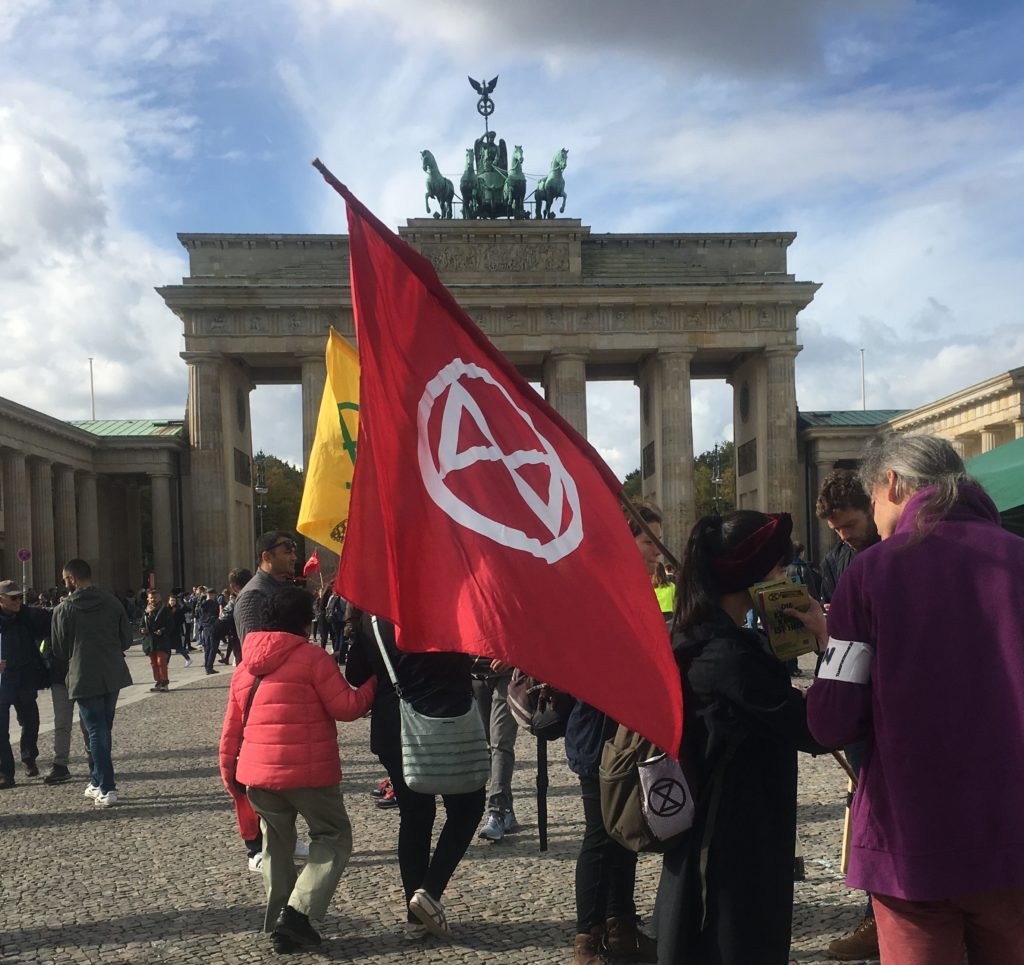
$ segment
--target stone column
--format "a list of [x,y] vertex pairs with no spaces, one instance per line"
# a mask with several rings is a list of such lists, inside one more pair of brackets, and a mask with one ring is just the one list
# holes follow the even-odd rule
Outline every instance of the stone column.
[[[56,568],[62,568],[65,563],[79,555],[78,542],[75,480],[74,471],[70,466],[58,465],[54,467],[55,479],[55,544]],[[54,574],[59,578],[59,570]]]
[[39,591],[55,586],[56,572],[54,534],[53,491],[53,477],[51,461],[35,458],[29,462],[32,497],[32,513],[31,524],[33,557],[32,561],[33,585]]
[[543,369],[543,383],[546,399],[584,438],[587,432],[586,383],[586,354],[553,350],[545,359]]
[[658,458],[661,479],[660,496],[662,501],[664,538],[667,547],[681,560],[687,536],[694,520],[695,507],[690,368],[693,353],[681,351],[658,351],[657,362],[660,367],[661,402],[661,435]]
[[797,438],[797,412],[794,361],[802,346],[784,346],[765,350],[767,439],[761,449],[766,462],[765,490],[760,501],[767,512],[789,512],[794,517],[794,530],[802,531],[803,506],[801,495],[801,481],[798,477]]
[[991,428],[986,428],[981,430],[980,435],[980,453],[986,453],[1000,445],[998,432]]
[[228,523],[229,506],[227,496],[229,481],[233,476],[233,467],[226,463],[221,390],[221,358],[217,356],[193,355],[184,352],[183,357],[189,364],[189,391],[188,402],[192,511],[190,523],[194,537],[191,581],[209,584],[220,584],[229,568],[230,549]]
[[143,565],[141,503],[141,493],[139,483],[133,479],[126,484],[125,521],[123,530],[127,553],[126,564],[128,587],[135,591],[142,585],[143,573]]
[[315,438],[318,419],[326,378],[326,364],[323,356],[301,358],[302,429],[303,435],[303,468],[308,468],[310,453]]
[[84,472],[79,475],[77,491],[78,499],[77,507],[78,527],[78,551],[79,557],[89,563],[95,574],[99,572],[99,542],[100,538],[99,521],[99,508],[96,473]]
[[171,490],[171,474],[151,474],[154,560],[154,578],[156,587],[166,596],[170,590],[174,580],[173,569],[172,517]]
[[1017,440],[1024,438],[1024,419],[1018,419],[1013,421],[1014,439]]
[[[14,579],[20,583],[22,579],[22,564],[16,557],[19,548],[31,548],[31,505],[27,466],[25,454],[17,451],[8,451],[3,458],[5,543],[3,579]],[[32,579],[32,569],[30,565],[26,570],[27,578]]]
[[960,437],[956,437],[950,441],[951,445],[956,453],[959,455],[962,460],[965,459],[966,453],[966,444],[963,438]]

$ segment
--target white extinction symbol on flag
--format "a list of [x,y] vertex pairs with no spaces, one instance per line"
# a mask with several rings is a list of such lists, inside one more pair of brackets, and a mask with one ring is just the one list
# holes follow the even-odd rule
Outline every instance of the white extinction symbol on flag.
[[[510,548],[523,551],[552,565],[579,548],[584,535],[577,486],[548,440],[537,431],[529,414],[517,405],[504,387],[485,369],[456,357],[444,367],[427,384],[418,406],[418,461],[425,486],[434,503],[460,525]],[[545,543],[505,522],[492,519],[467,504],[449,489],[446,478],[479,462],[499,463],[504,467],[525,505],[553,537]],[[498,390],[507,402],[506,411],[491,414],[492,419],[521,418],[536,438],[539,448],[504,453],[497,443],[487,418],[462,377],[468,380],[480,380]],[[518,470],[525,465],[545,465],[549,471],[547,499],[543,499]],[[459,451],[460,426],[464,415],[471,418],[488,445],[475,445]],[[449,393],[443,404],[440,432],[436,456],[431,450],[429,426],[435,403],[447,388]],[[569,519],[563,524],[564,508],[569,507]]]

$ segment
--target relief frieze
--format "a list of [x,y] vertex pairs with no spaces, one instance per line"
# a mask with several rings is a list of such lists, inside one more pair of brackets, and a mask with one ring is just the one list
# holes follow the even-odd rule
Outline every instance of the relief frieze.
[[425,243],[418,246],[421,253],[430,260],[440,273],[462,273],[565,272],[569,270],[569,246],[565,244],[528,244],[520,243],[454,244]]

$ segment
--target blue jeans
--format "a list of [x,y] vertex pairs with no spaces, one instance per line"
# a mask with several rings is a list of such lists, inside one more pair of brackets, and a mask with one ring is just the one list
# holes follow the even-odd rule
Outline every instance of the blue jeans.
[[79,713],[88,733],[89,750],[93,760],[91,783],[99,788],[104,794],[116,789],[112,759],[112,729],[119,692],[115,692],[84,698],[78,698]]

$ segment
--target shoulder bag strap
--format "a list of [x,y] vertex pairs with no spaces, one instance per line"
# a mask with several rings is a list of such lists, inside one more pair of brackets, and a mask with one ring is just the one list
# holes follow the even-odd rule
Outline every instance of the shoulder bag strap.
[[244,731],[253,703],[255,695],[260,683],[263,678],[260,676],[255,677],[247,698],[246,705],[243,712],[242,725],[237,751],[235,757],[232,779],[238,786],[237,773],[237,767],[244,740]]
[[375,637],[382,657],[394,690],[397,696],[402,697],[401,689],[398,683],[395,671],[387,652],[380,632],[377,617],[373,616],[371,621]]

